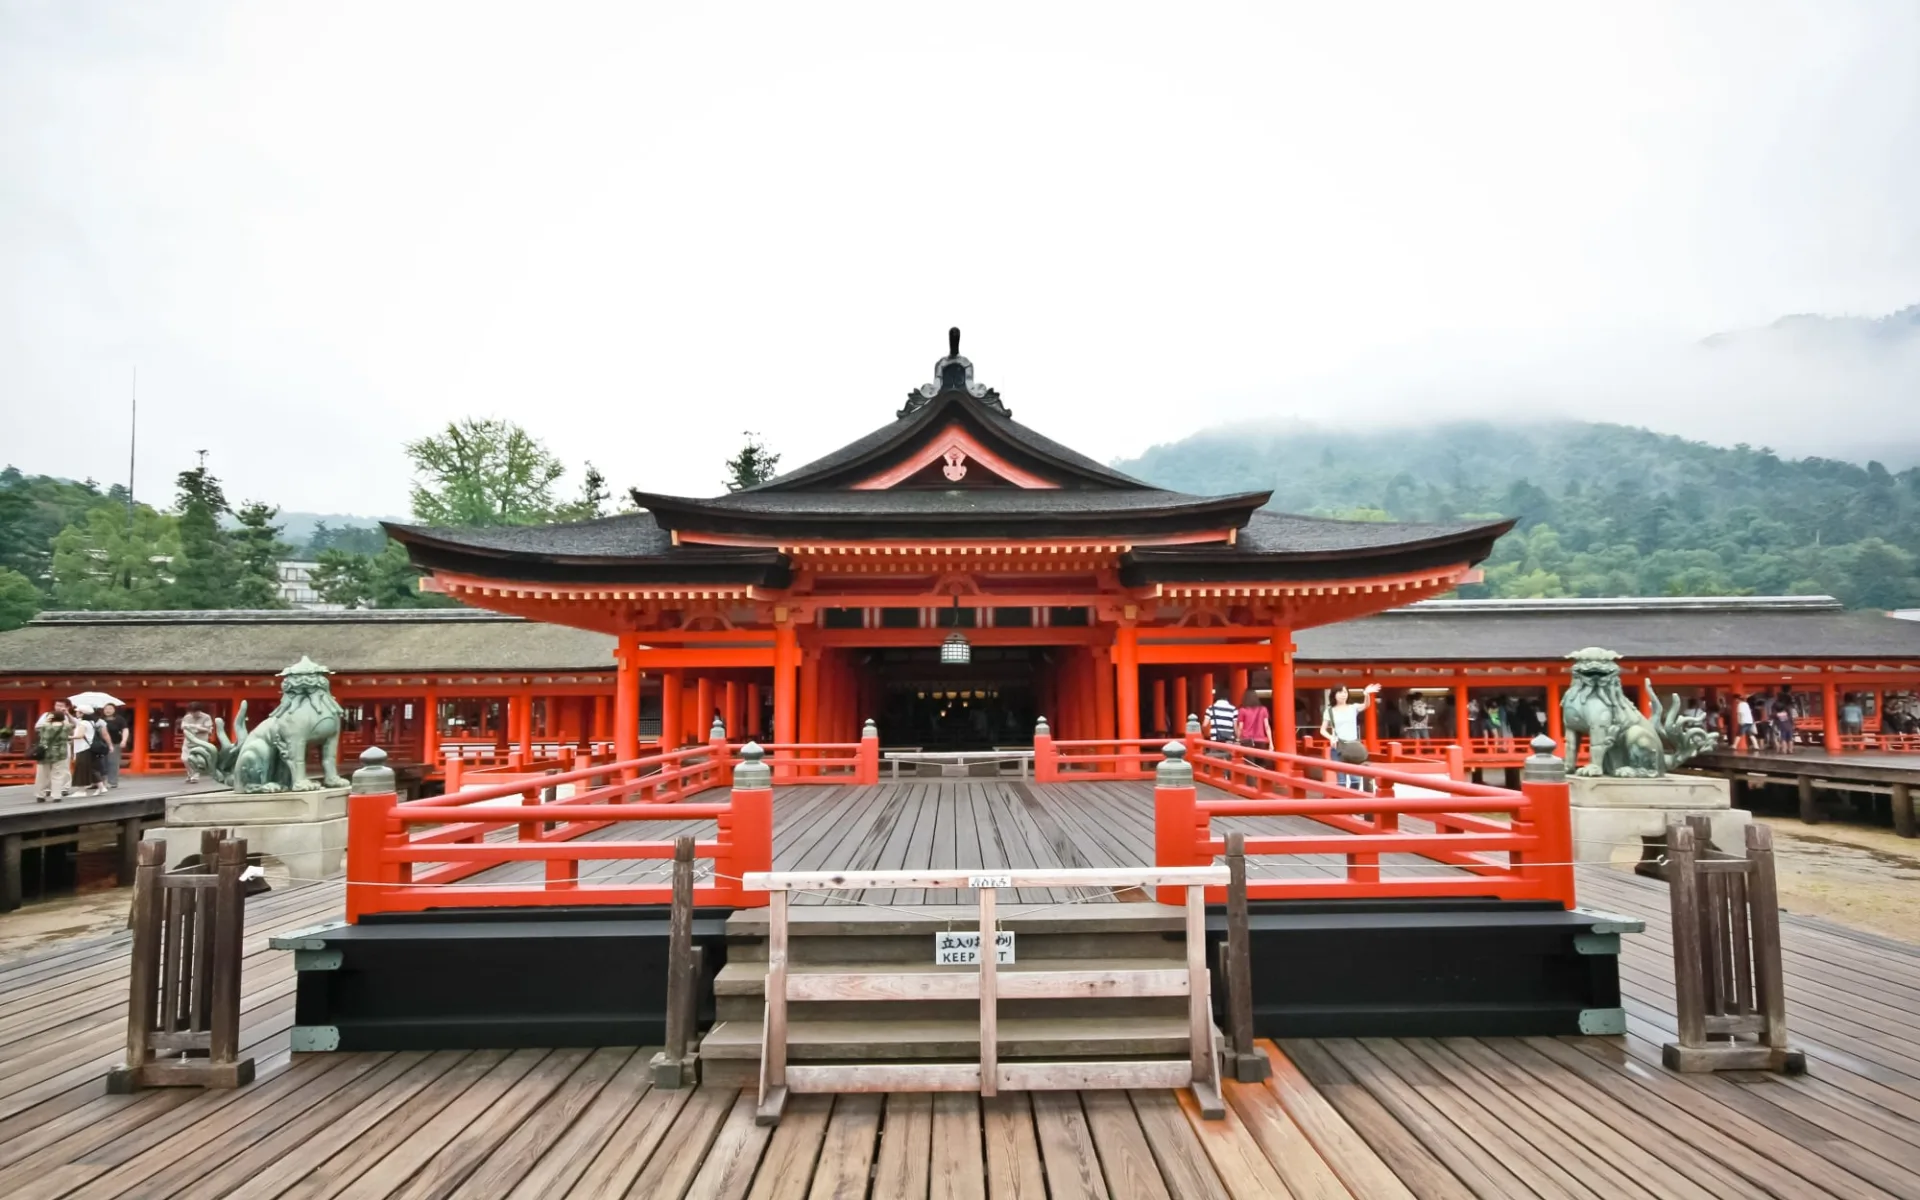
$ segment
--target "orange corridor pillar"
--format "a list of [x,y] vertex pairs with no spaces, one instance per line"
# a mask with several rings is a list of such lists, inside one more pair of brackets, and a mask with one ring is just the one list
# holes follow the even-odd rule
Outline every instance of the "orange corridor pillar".
[[794,742],[797,725],[795,673],[800,655],[795,629],[790,623],[779,623],[775,630],[775,655],[773,691],[773,740],[776,744]]
[[678,668],[661,671],[662,696],[660,745],[663,752],[679,749],[683,742],[682,717],[683,674]]
[[1116,702],[1118,723],[1118,737],[1122,739],[1137,739],[1141,737],[1138,650],[1138,632],[1135,626],[1129,624],[1120,626],[1116,635],[1114,666],[1116,677]]
[[1274,750],[1286,753],[1297,753],[1295,686],[1293,663],[1294,648],[1290,627],[1275,627],[1271,637],[1271,655],[1272,687],[1271,692]]
[[[616,761],[629,761],[639,756],[638,726],[640,675],[637,665],[638,653],[637,633],[621,633],[617,643],[613,725],[614,756]],[[596,703],[596,716],[604,706]]]

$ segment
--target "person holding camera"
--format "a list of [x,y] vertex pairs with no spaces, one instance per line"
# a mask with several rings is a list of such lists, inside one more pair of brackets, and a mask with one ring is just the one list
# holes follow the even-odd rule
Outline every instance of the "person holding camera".
[[64,799],[69,795],[72,785],[72,744],[78,722],[67,700],[55,699],[52,711],[41,715],[35,723],[29,753],[35,764],[34,794],[36,802]]

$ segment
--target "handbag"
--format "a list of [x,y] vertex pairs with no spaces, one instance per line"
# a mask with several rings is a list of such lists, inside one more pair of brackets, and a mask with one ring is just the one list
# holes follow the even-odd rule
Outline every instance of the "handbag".
[[1343,740],[1337,743],[1335,750],[1338,759],[1348,765],[1363,765],[1369,760],[1368,750],[1364,742],[1356,740]]

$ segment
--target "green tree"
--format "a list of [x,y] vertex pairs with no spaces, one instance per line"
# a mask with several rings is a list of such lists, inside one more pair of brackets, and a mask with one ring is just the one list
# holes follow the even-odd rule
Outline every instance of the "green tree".
[[279,511],[277,507],[254,501],[244,505],[234,513],[239,526],[230,532],[237,568],[234,596],[237,607],[253,609],[284,608],[288,606],[279,591],[279,563],[291,553],[291,547],[278,539],[283,527],[273,523]]
[[581,493],[577,500],[560,506],[554,512],[554,519],[569,521],[595,519],[606,515],[605,506],[611,495],[604,477],[590,461],[585,464]]
[[239,564],[229,534],[221,527],[220,518],[231,510],[218,479],[203,465],[181,473],[177,479],[178,550],[173,565],[173,584],[169,606],[180,609],[218,609],[238,607]]
[[727,491],[736,492],[762,484],[775,477],[780,454],[768,452],[759,434],[749,431],[744,434],[747,440],[742,449],[725,463]]
[[420,573],[409,563],[404,547],[390,539],[379,554],[370,555],[330,549],[321,552],[310,580],[314,589],[324,602],[351,608],[419,608],[458,607],[456,602],[436,593],[422,592],[419,587]]
[[311,558],[327,550],[338,550],[359,554],[378,554],[387,541],[384,531],[377,526],[346,526],[331,529],[324,521],[318,521],[304,551]]
[[69,526],[54,537],[51,547],[51,599],[58,608],[81,610],[129,610],[167,607],[172,597],[172,565],[179,555],[178,521],[141,504],[130,513],[125,506],[109,504],[91,510],[80,523]]
[[413,517],[424,524],[443,526],[533,525],[554,519],[556,508],[553,489],[565,469],[540,441],[516,424],[504,420],[469,418],[449,424],[442,433],[407,443],[405,448],[415,472],[411,495]]
[[14,629],[26,623],[41,608],[41,593],[24,574],[8,568],[0,568],[0,631]]
[[14,570],[26,576],[46,596],[52,589],[51,562],[52,541],[65,527],[83,521],[90,509],[105,504],[126,505],[126,491],[117,486],[103,493],[96,485],[45,476],[28,476],[11,465],[0,471],[0,567]]

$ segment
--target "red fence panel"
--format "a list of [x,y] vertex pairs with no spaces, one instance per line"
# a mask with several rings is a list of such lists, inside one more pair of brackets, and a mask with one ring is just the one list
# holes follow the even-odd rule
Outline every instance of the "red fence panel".
[[[1224,852],[1224,838],[1212,834],[1213,818],[1298,816],[1328,827],[1330,834],[1248,836],[1249,856],[1342,855],[1346,868],[1340,876],[1249,880],[1249,896],[1260,899],[1304,899],[1471,896],[1554,900],[1569,908],[1575,903],[1568,790],[1564,782],[1526,782],[1520,791],[1489,787],[1401,766],[1343,764],[1320,758],[1196,740],[1197,755],[1181,754],[1195,779],[1232,796],[1202,798],[1197,789],[1177,782],[1182,772],[1170,772],[1155,789],[1157,865],[1201,866]],[[1441,875],[1382,876],[1381,854],[1413,854],[1453,869]],[[1400,824],[1407,816],[1431,825],[1431,831],[1409,831]],[[1360,789],[1340,784],[1340,776],[1360,777]],[[1400,796],[1402,787],[1430,794]]]

